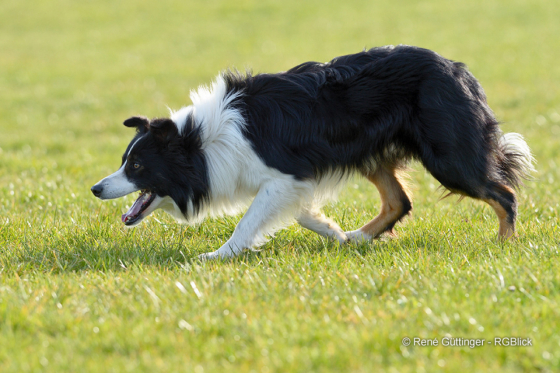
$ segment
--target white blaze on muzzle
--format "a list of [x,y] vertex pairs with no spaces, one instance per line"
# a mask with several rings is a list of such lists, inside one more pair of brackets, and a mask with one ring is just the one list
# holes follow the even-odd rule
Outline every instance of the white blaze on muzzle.
[[103,179],[96,184],[94,188],[98,187],[102,187],[101,193],[97,196],[101,199],[112,199],[121,197],[129,194],[139,190],[139,188],[133,183],[129,181],[124,170],[126,165],[126,160],[119,170]]

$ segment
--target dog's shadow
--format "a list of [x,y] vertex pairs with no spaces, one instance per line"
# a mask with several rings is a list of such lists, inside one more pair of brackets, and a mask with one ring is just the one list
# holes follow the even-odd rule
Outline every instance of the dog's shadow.
[[354,258],[365,259],[373,264],[383,265],[392,261],[395,254],[416,256],[418,251],[429,253],[443,250],[432,237],[428,237],[430,230],[411,229],[396,238],[384,237],[368,242],[340,244],[335,240],[324,238],[295,225],[279,232],[268,242],[257,250],[244,252],[236,258],[207,261],[200,260],[198,255],[216,250],[231,236],[239,217],[213,219],[198,226],[184,226],[161,217],[150,219],[137,229],[128,229],[114,223],[108,224],[104,221],[87,223],[87,218],[73,226],[65,226],[41,237],[20,238],[12,247],[5,248],[6,253],[1,264],[2,272],[22,274],[35,272],[52,273],[62,273],[86,271],[116,271],[147,267],[164,268],[168,270],[180,269],[194,265],[211,266],[227,264],[256,266],[262,263],[279,261],[296,262],[301,258],[316,260],[327,258],[349,259]]
[[3,264],[4,272],[22,274],[34,272],[53,273],[64,273],[90,271],[99,272],[107,272],[149,267],[164,268],[168,270],[180,269],[194,265],[212,266],[225,264],[257,266],[264,262],[277,261],[290,261],[299,257],[344,256],[364,256],[373,255],[388,244],[383,239],[367,243],[341,245],[336,241],[324,238],[309,232],[303,232],[298,228],[289,228],[278,233],[268,242],[256,250],[248,250],[234,258],[206,261],[199,259],[199,255],[219,248],[222,243],[227,241],[235,226],[234,222],[223,221],[219,224],[211,224],[210,228],[204,225],[195,227],[172,224],[154,230],[155,224],[150,223],[142,229],[124,229],[112,226],[99,229],[94,228],[83,230],[77,229],[55,237],[50,237],[39,244],[24,243],[13,249]]

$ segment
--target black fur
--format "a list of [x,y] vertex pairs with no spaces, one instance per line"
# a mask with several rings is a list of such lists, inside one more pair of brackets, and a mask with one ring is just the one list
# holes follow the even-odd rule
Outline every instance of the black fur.
[[394,48],[377,48],[351,55],[339,57],[326,64],[310,62],[299,65],[284,73],[274,74],[245,75],[229,72],[224,75],[229,93],[242,92],[232,105],[242,111],[247,123],[243,133],[265,164],[298,179],[319,178],[327,172],[335,170],[356,170],[365,172],[373,160],[379,164],[398,163],[413,158],[420,160],[439,182],[451,191],[477,198],[496,198],[497,194],[504,203],[510,196],[502,197],[508,190],[501,188],[498,194],[494,185],[518,186],[521,173],[514,170],[515,162],[497,143],[501,134],[498,123],[487,103],[485,93],[478,82],[463,64],[448,60],[429,50],[407,46],[399,46]]

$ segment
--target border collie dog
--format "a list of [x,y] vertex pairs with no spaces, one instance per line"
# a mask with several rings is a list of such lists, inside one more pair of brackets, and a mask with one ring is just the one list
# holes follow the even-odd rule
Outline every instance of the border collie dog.
[[[124,121],[125,126],[135,128],[136,133],[123,155],[121,168],[91,188],[94,195],[102,199],[112,199],[138,191],[141,195],[121,219],[126,226],[134,226],[159,207],[182,222],[195,223],[208,216],[235,214],[250,205],[230,239],[217,250],[200,256],[205,259],[232,257],[265,242],[267,236],[295,219],[301,226],[342,243],[374,239],[384,233],[394,234],[393,226],[412,210],[411,195],[403,182],[403,172],[408,161],[417,160],[450,192],[484,201],[492,207],[499,219],[499,238],[506,239],[515,235],[517,204],[515,190],[533,169],[533,157],[521,134],[502,134],[479,83],[462,63],[450,61],[429,50],[408,46],[388,46],[339,57],[327,63],[307,62],[281,73],[252,75],[228,71],[220,74],[210,88],[202,87],[191,93],[192,105],[171,113],[170,119],[135,116]],[[353,174],[363,175],[377,187],[381,200],[380,214],[357,230],[345,231],[321,212],[320,207],[330,200]]]

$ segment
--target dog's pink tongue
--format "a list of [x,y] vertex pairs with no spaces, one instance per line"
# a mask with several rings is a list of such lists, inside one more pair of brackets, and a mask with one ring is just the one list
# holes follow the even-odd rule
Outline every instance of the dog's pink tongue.
[[133,217],[138,214],[141,209],[144,197],[144,195],[141,195],[134,203],[128,211],[124,214],[123,214],[121,218],[123,223],[126,222],[127,218],[132,217]]

